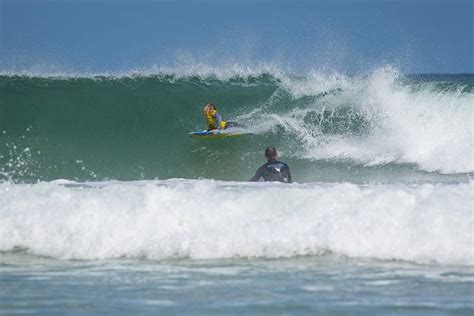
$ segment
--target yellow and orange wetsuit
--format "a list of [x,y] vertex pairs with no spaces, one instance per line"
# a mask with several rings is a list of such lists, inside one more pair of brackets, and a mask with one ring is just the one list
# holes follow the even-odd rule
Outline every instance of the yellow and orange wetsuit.
[[207,126],[208,130],[213,130],[215,129],[222,130],[226,128],[227,122],[223,120],[216,110],[212,110],[207,113],[204,113],[205,117],[207,121]]

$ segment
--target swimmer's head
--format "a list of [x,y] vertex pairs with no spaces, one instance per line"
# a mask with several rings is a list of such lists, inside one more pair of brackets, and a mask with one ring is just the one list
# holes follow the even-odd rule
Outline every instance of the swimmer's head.
[[269,160],[276,159],[277,155],[277,152],[275,148],[276,147],[270,146],[265,149],[265,157]]

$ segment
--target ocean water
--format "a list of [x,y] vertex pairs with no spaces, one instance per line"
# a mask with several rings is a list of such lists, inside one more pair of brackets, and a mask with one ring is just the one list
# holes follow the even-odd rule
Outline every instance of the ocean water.
[[[405,75],[388,66],[357,77],[334,73],[309,72],[304,75],[292,75],[273,69],[195,69],[105,74],[1,73],[0,85],[0,314],[85,315],[100,313],[113,315],[146,314],[231,314],[272,315],[277,314],[372,315],[473,315],[474,307],[474,74]],[[201,107],[208,102],[215,103],[224,118],[245,124],[246,136],[217,140],[190,139],[186,133],[204,128]],[[268,145],[276,146],[281,160],[289,164],[296,184],[246,182],[264,161],[263,150]]]

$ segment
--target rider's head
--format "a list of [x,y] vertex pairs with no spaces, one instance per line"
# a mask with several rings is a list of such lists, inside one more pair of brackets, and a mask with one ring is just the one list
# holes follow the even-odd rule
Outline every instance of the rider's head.
[[203,109],[203,112],[207,114],[208,113],[213,110],[215,111],[216,110],[216,106],[214,104],[210,103],[209,103],[205,105]]

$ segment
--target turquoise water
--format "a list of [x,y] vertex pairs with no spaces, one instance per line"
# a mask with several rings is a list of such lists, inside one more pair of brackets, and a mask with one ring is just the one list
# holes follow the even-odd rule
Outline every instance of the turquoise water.
[[[278,148],[281,158],[289,162],[298,182],[331,181],[370,182],[403,181],[466,181],[465,175],[474,169],[472,157],[473,75],[402,76],[391,69],[381,69],[369,75],[358,77],[319,74],[302,76],[261,73],[242,75],[232,74],[181,75],[175,74],[131,75],[115,77],[91,76],[20,76],[4,75],[0,77],[0,126],[1,170],[4,178],[19,182],[51,181],[59,178],[78,181],[196,178],[245,181],[263,161],[263,149],[270,144]],[[237,121],[247,125],[246,131],[252,134],[236,139],[226,139],[218,142],[190,139],[186,136],[190,131],[203,129],[205,125],[201,110],[203,105],[211,101],[217,104],[224,119]]]
[[[473,75],[402,75],[392,68],[383,68],[361,76],[317,73],[291,75],[274,72],[145,73],[108,75],[62,74],[1,74],[0,85],[0,314],[82,315],[177,314],[208,314],[439,315],[471,315],[474,311],[474,189]],[[186,133],[205,127],[200,108],[209,101],[215,102],[224,118],[247,124],[245,137],[208,141],[188,138]],[[295,184],[246,182],[264,161],[263,149],[270,144],[278,148],[280,159],[290,164]]]

